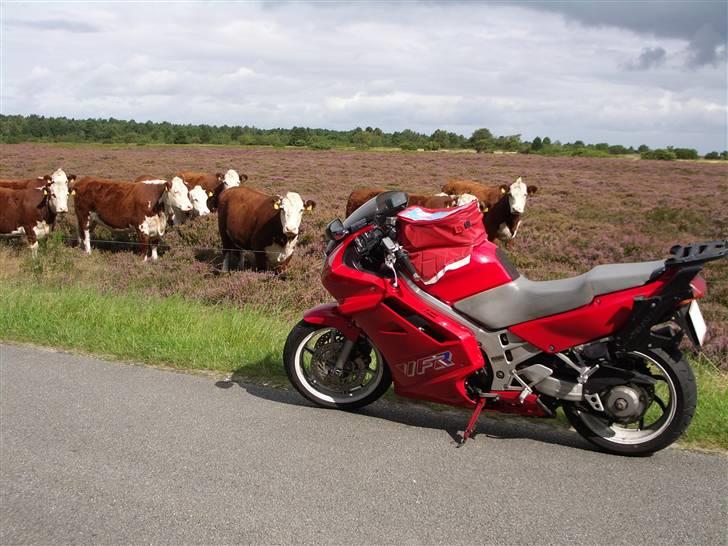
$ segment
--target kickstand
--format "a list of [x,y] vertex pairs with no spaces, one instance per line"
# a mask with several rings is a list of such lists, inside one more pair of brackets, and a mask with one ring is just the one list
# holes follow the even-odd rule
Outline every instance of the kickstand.
[[462,440],[458,446],[459,447],[465,444],[466,440],[472,437],[480,414],[484,406],[486,401],[485,397],[479,398],[473,413],[469,422],[463,434]]

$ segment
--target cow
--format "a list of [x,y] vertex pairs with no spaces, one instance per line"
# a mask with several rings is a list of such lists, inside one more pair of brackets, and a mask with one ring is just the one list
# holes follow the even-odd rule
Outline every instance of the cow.
[[[448,208],[456,205],[457,198],[453,196],[442,193],[433,195],[419,194],[408,194],[409,199],[408,202],[409,206],[417,205],[432,209],[441,208]],[[352,191],[347,201],[346,210],[346,217],[350,216],[355,210],[372,198],[388,190],[381,188],[363,188]]]
[[213,174],[199,172],[185,171],[176,174],[183,179],[189,188],[193,189],[198,186],[209,195],[207,202],[209,211],[213,211],[217,209],[217,204],[220,194],[226,189],[239,186],[243,182],[248,180],[247,174],[239,174],[234,169],[229,169],[224,175],[220,172]]
[[157,247],[160,239],[164,234],[167,221],[164,211],[166,196],[173,188],[172,180],[161,184],[138,183],[89,177],[83,177],[74,184],[76,192],[74,205],[77,222],[79,244],[83,243],[86,254],[91,254],[90,234],[97,223],[117,231],[135,230],[141,244],[141,252],[146,262],[149,257],[149,249],[151,241],[151,260],[158,260]]
[[490,242],[498,238],[506,242],[514,238],[521,223],[521,217],[525,210],[527,196],[536,193],[538,188],[532,185],[527,186],[520,177],[509,186],[504,185],[493,187],[485,186],[474,181],[460,180],[452,180],[443,186],[443,192],[465,193],[466,192],[476,196],[481,204],[481,209],[484,213],[484,225]]
[[19,189],[0,188],[0,234],[4,236],[26,236],[33,259],[37,258],[38,244],[38,239],[45,237],[49,234],[56,218],[56,213],[51,203],[51,191],[48,186]]
[[252,251],[254,255],[254,267],[258,270],[272,270],[278,274],[287,267],[297,243],[303,212],[315,209],[316,203],[311,200],[304,202],[298,193],[288,192],[283,195],[270,195],[248,187],[236,187],[222,192],[219,202],[218,213],[218,223],[223,249],[224,259],[222,269],[226,273],[230,268],[230,256],[233,250]]
[[[0,179],[0,187],[12,189],[22,189],[47,187],[50,207],[57,214],[68,212],[68,200],[69,194],[73,195],[73,184],[77,175],[67,175],[61,167],[50,175],[46,175],[28,179]],[[50,227],[54,228],[55,224]]]
[[[176,176],[171,179],[171,188],[163,194],[162,199],[164,206],[164,211],[167,217],[168,223],[175,225],[180,225],[189,215],[193,211],[201,216],[209,213],[207,202],[208,195],[197,185],[194,190],[197,206],[192,202],[191,196],[192,192],[180,177]],[[154,184],[160,185],[168,183],[166,180],[148,175],[141,175],[134,180],[135,183]],[[200,192],[203,196],[198,196]]]

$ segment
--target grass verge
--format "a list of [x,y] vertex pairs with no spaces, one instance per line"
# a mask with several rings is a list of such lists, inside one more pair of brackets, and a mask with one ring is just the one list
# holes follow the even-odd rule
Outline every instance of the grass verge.
[[152,364],[161,364],[183,369],[205,369],[234,372],[254,376],[283,378],[284,374],[281,363],[282,350],[290,325],[257,311],[220,306],[209,306],[177,297],[155,298],[139,295],[112,295],[75,287],[55,288],[23,283],[6,283],[0,294],[0,339],[29,342],[62,348],[79,350]]
[[[232,372],[236,375],[281,380],[285,377],[281,362],[282,350],[290,325],[258,310],[206,305],[178,297],[154,298],[138,295],[103,294],[97,291],[68,286],[60,290],[39,284],[5,283],[0,294],[0,340],[22,341],[69,349],[81,350],[102,355],[183,369],[199,369]],[[698,407],[691,426],[680,441],[685,446],[728,450],[728,376],[707,359],[699,358],[692,361],[698,385]]]

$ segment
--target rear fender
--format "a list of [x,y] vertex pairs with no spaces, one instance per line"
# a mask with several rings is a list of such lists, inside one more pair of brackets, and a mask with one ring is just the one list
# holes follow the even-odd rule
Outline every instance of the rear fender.
[[331,303],[318,306],[306,312],[303,317],[304,321],[313,324],[327,326],[334,328],[343,333],[346,338],[355,341],[361,336],[362,330],[352,324],[350,319],[344,316],[339,312],[338,305],[334,303]]

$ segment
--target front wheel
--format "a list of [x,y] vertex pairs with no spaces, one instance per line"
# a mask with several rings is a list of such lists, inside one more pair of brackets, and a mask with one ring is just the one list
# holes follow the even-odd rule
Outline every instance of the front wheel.
[[565,414],[576,431],[592,443],[610,452],[624,455],[641,456],[648,455],[672,444],[688,427],[696,408],[697,392],[694,375],[688,363],[683,359],[674,359],[661,349],[630,353],[626,364],[638,371],[655,379],[655,385],[633,384],[629,383],[618,385],[599,393],[604,407],[604,412],[595,412],[585,403],[564,403]]
[[389,387],[392,381],[390,371],[379,351],[364,337],[359,338],[354,344],[346,361],[337,366],[340,354],[346,342],[345,336],[339,331],[328,326],[316,325],[301,321],[290,332],[285,345],[283,358],[285,370],[289,379],[298,392],[315,404],[323,407],[350,410],[362,407],[378,399]]

